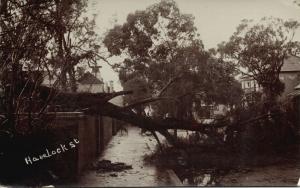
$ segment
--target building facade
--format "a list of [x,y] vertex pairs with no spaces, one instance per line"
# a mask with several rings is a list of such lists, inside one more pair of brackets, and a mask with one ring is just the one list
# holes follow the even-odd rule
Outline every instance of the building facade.
[[295,91],[296,88],[295,87],[300,84],[300,57],[296,56],[289,56],[289,57],[285,62],[283,65],[283,66],[279,75],[280,80],[285,84],[285,89],[281,96],[281,99],[283,99],[287,97],[290,94]]
[[[300,57],[290,55],[285,59],[279,75],[279,78],[284,85],[285,86],[284,90],[279,99],[282,100],[286,99],[287,96],[294,92],[296,88],[295,87],[300,84]],[[262,92],[262,88],[252,77],[244,75],[242,75],[240,79],[241,85],[242,83],[242,88],[244,92],[243,103],[246,105],[257,100],[261,96]]]

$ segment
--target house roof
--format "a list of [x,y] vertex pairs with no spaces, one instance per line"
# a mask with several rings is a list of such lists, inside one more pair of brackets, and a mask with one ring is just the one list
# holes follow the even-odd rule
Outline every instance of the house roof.
[[284,63],[281,69],[281,72],[287,72],[300,71],[300,57],[296,56],[290,56],[286,59],[285,59]]
[[78,79],[78,82],[81,84],[102,84],[104,83],[91,73],[90,72],[86,72],[82,77]]

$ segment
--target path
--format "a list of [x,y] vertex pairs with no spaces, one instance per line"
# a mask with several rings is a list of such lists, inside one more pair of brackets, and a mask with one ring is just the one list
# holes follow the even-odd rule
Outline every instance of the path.
[[97,173],[96,171],[92,170],[87,171],[80,179],[79,183],[76,184],[76,186],[98,186],[96,187],[118,186],[122,187],[127,186],[163,186],[178,185],[178,179],[171,171],[164,169],[159,169],[153,165],[147,164],[143,161],[143,157],[148,154],[154,151],[156,143],[155,139],[153,137],[140,135],[140,129],[135,127],[128,127],[128,134],[122,135],[119,133],[115,136],[114,136],[101,157],[100,156],[99,160],[109,160],[112,162],[122,162],[128,165],[132,165],[132,169],[124,171],[119,172],[115,172]]

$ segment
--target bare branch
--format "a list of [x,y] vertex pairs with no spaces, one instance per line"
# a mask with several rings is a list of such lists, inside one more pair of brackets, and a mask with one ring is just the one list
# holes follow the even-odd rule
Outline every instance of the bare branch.
[[173,83],[182,77],[182,75],[180,76],[175,77],[168,82],[162,89],[158,92],[157,97],[160,97]]

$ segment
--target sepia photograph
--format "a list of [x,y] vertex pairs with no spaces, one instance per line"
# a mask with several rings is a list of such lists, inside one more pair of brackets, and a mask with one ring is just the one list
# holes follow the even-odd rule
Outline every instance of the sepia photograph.
[[238,187],[251,186],[300,186],[300,0],[0,0],[0,187],[180,187],[211,186],[215,187],[232,186]]

